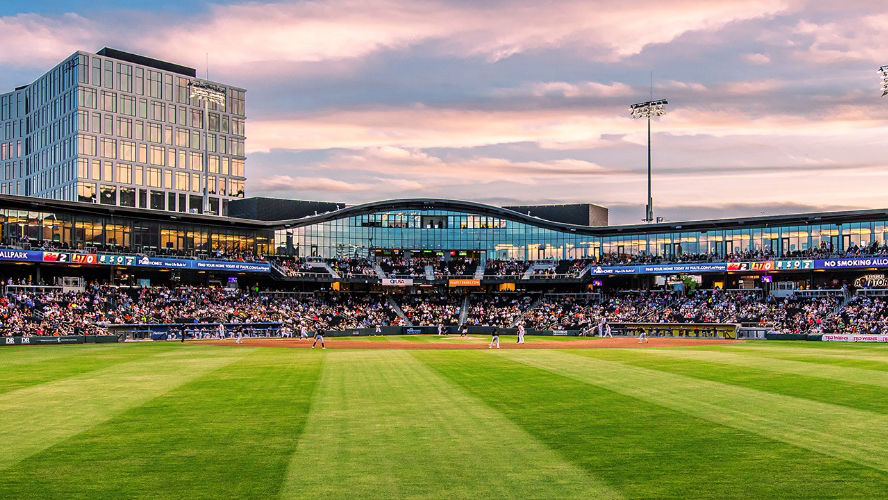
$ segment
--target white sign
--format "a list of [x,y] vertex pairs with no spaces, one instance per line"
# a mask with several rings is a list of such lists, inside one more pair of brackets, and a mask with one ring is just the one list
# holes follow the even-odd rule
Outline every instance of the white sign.
[[381,280],[381,285],[386,286],[413,286],[413,279],[401,279],[385,278]]
[[837,342],[871,342],[884,343],[888,342],[888,335],[822,335],[822,341]]

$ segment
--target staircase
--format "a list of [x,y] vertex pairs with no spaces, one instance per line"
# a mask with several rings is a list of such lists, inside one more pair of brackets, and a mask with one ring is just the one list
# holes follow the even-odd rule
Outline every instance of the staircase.
[[479,280],[483,279],[486,266],[486,261],[482,260],[477,267],[474,274],[473,279]]
[[324,265],[325,269],[327,270],[329,274],[331,274],[334,279],[340,279],[341,277],[329,264],[325,262]]
[[431,281],[435,280],[435,272],[433,266],[429,265],[425,265],[424,268],[425,276],[427,280]]
[[519,321],[523,321],[526,316],[540,305],[543,299],[542,295],[532,303],[521,315],[510,327],[516,327]]
[[465,322],[467,318],[469,306],[469,295],[464,296],[464,297],[458,321],[458,326],[461,327]]
[[406,316],[406,315],[397,303],[392,296],[388,296],[387,301],[392,310],[404,321],[405,325],[409,326],[413,326]]
[[374,262],[374,267],[373,267],[376,274],[380,279],[385,279],[388,277],[387,276],[382,268],[379,263]]

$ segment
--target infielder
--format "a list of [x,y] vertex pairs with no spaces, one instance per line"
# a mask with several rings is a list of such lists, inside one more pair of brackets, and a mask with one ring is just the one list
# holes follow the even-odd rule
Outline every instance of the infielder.
[[315,333],[314,341],[311,347],[314,350],[315,346],[319,339],[323,348],[321,349],[325,349],[324,338],[323,330],[319,328],[318,328]]
[[525,344],[524,340],[526,331],[524,326],[523,324],[519,324],[518,329],[518,339],[517,344]]
[[645,342],[649,342],[646,332],[644,328],[640,328],[639,335],[639,343]]
[[489,348],[493,348],[494,344],[498,350],[500,347],[499,337],[499,333],[496,327],[494,327],[492,333],[492,339]]

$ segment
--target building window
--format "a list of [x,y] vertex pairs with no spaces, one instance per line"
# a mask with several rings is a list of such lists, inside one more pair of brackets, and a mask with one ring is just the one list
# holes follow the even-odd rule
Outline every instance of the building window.
[[136,103],[135,97],[125,95],[121,95],[120,100],[120,113],[130,116],[136,116],[136,111],[135,107]]
[[116,186],[110,185],[102,185],[100,192],[100,203],[107,205],[117,205],[117,190]]
[[82,202],[95,203],[96,201],[96,185],[91,183],[78,182],[78,201]]
[[117,94],[113,92],[102,91],[102,110],[109,112],[117,112]]
[[119,195],[120,197],[120,205],[127,207],[136,207],[136,192],[135,188],[129,187],[120,187]]
[[149,167],[147,170],[147,180],[148,186],[158,188],[162,187],[161,170],[156,168]]
[[156,210],[164,210],[164,200],[165,196],[163,191],[152,190],[150,193],[150,208]]
[[117,141],[115,139],[101,138],[101,149],[102,157],[107,158],[115,159],[117,157],[116,152],[116,145]]
[[132,166],[128,164],[117,164],[117,182],[120,183],[130,184],[132,181]]
[[132,138],[133,129],[132,120],[127,118],[118,117],[117,123],[118,129],[118,136],[126,138]]
[[159,146],[150,146],[150,164],[162,166],[164,165],[164,151],[163,147]]

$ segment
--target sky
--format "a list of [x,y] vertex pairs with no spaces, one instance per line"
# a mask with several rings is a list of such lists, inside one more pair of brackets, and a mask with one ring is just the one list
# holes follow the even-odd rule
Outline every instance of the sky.
[[629,104],[650,99],[668,99],[667,114],[651,121],[654,212],[668,221],[851,209],[888,208],[888,97],[881,98],[879,67],[888,63],[888,3],[868,0],[833,2],[794,0],[633,0],[476,1],[460,0],[335,0],[262,2],[3,0],[0,13],[0,93],[30,82],[77,50],[95,51],[107,46],[193,67],[201,76],[247,89],[247,195],[357,203],[397,198],[454,198],[498,205],[590,202],[609,207],[611,224],[637,224],[644,217],[647,194],[647,122],[630,118]]

